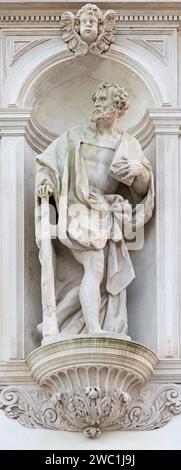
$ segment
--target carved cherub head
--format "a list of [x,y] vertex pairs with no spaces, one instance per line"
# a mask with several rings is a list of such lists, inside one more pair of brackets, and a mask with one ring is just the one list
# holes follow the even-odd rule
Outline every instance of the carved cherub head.
[[116,118],[116,116],[118,120],[125,112],[129,106],[130,98],[128,93],[126,89],[122,85],[122,87],[117,84],[114,84],[105,82],[100,84],[96,92],[92,98],[95,104],[95,111],[94,109],[92,120],[96,122],[107,120],[111,120]]
[[109,49],[110,45],[114,40],[114,35],[115,25],[118,18],[116,12],[109,10],[104,13],[100,10],[100,8],[93,4],[86,4],[78,11],[76,15],[71,12],[64,12],[61,17],[60,27],[62,36],[67,44],[69,49],[78,56],[87,54],[88,53],[99,55]]
[[79,22],[80,27],[79,28],[80,35],[83,40],[84,41],[88,44],[90,44],[94,42],[97,38],[97,37],[100,32],[100,27],[102,23],[103,18],[103,14],[101,10],[95,5],[91,4],[86,4],[79,10],[76,16]]

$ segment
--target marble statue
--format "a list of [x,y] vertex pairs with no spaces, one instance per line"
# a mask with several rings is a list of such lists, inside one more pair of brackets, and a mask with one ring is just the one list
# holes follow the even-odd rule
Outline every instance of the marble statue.
[[109,10],[105,13],[102,12],[99,7],[93,4],[86,4],[80,9],[76,15],[70,12],[64,12],[61,17],[60,27],[62,36],[68,47],[77,56],[86,54],[89,52],[93,54],[99,55],[108,50],[111,44],[114,40],[114,35],[115,25],[118,18],[116,12],[112,10]]
[[[42,290],[52,299],[55,295],[55,300],[43,301],[43,310],[48,312],[49,324],[46,334],[50,334],[51,324],[51,308],[55,310],[57,326],[55,330],[61,337],[83,333],[97,334],[104,331],[118,333],[125,337],[128,329],[126,301],[126,289],[135,276],[124,234],[124,227],[127,227],[127,238],[132,226],[141,227],[151,218],[154,204],[154,186],[151,166],[142,151],[139,142],[120,127],[120,119],[129,107],[129,93],[117,84],[101,83],[93,97],[95,108],[89,125],[71,128],[66,131],[47,148],[42,154],[37,156],[36,189],[36,237],[42,265]],[[40,225],[41,220],[40,212],[43,201],[50,196],[56,208],[57,221],[51,242],[51,249],[43,254]],[[140,214],[136,207],[143,209]],[[53,275],[49,272],[53,269]]]

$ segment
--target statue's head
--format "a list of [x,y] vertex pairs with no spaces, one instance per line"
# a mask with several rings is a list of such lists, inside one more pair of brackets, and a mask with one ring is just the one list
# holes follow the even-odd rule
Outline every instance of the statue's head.
[[94,102],[95,106],[95,110],[94,111],[92,120],[95,122],[106,120],[112,120],[116,118],[116,116],[118,120],[125,112],[129,106],[130,98],[128,93],[125,88],[120,86],[116,84],[105,83],[101,83],[96,92],[92,98]]
[[92,43],[96,40],[99,33],[100,26],[102,22],[103,17],[103,13],[102,12],[96,5],[90,4],[86,4],[79,10],[76,16],[79,21],[80,25],[80,35],[83,40],[84,41],[88,44]]

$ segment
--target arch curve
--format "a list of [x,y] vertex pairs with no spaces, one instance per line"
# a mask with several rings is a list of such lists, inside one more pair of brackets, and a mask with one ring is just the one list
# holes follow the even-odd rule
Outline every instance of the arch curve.
[[[64,62],[77,60],[73,54],[66,48],[66,46],[56,39],[51,42],[51,48],[48,43],[43,45],[44,48],[39,55],[39,60],[31,59],[29,64],[27,66],[28,57],[19,59],[19,70],[21,70],[21,77],[19,77],[20,73],[17,67],[13,67],[8,78],[8,83],[5,87],[3,106],[6,107],[10,104],[14,104],[17,106],[22,108],[27,106],[28,98],[35,83],[41,82],[45,73],[51,68]],[[109,51],[103,57],[99,58],[100,62],[102,59],[111,60],[123,65],[139,77],[148,89],[153,99],[153,106],[161,106],[165,100],[165,92],[163,88],[163,83],[159,85],[151,72],[141,63],[139,58],[130,56],[129,50],[123,52],[120,46],[112,45]],[[9,85],[9,81],[14,84],[12,93]],[[24,78],[22,81],[22,72],[24,69]]]
[[[148,89],[153,99],[153,106],[161,106],[164,100],[162,92],[153,76],[139,63],[132,58],[130,62],[130,56],[123,53],[114,49],[104,56],[104,59],[109,60],[113,60],[120,64],[124,65],[138,76],[144,82]],[[21,107],[25,107],[27,105],[27,101],[32,88],[37,81],[41,81],[45,73],[51,68],[64,62],[75,60],[74,56],[70,52],[66,50],[55,54],[46,60],[45,60],[34,70],[30,74],[25,80],[23,86],[20,91],[18,97],[18,102]]]

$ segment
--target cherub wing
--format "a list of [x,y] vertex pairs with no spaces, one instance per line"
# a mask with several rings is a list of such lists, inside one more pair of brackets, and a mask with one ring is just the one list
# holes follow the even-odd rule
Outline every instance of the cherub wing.
[[61,15],[60,28],[62,37],[65,42],[66,42],[69,49],[70,50],[78,56],[80,55],[84,55],[88,52],[88,48],[87,44],[83,41],[82,40],[80,36],[76,30],[77,28],[77,23],[76,25],[77,20],[75,15],[73,13],[69,12],[65,12]]
[[93,54],[99,55],[108,50],[110,46],[111,43],[114,42],[114,34],[116,23],[118,19],[116,12],[112,10],[108,10],[103,16],[101,31],[97,39],[90,47],[90,52]]

